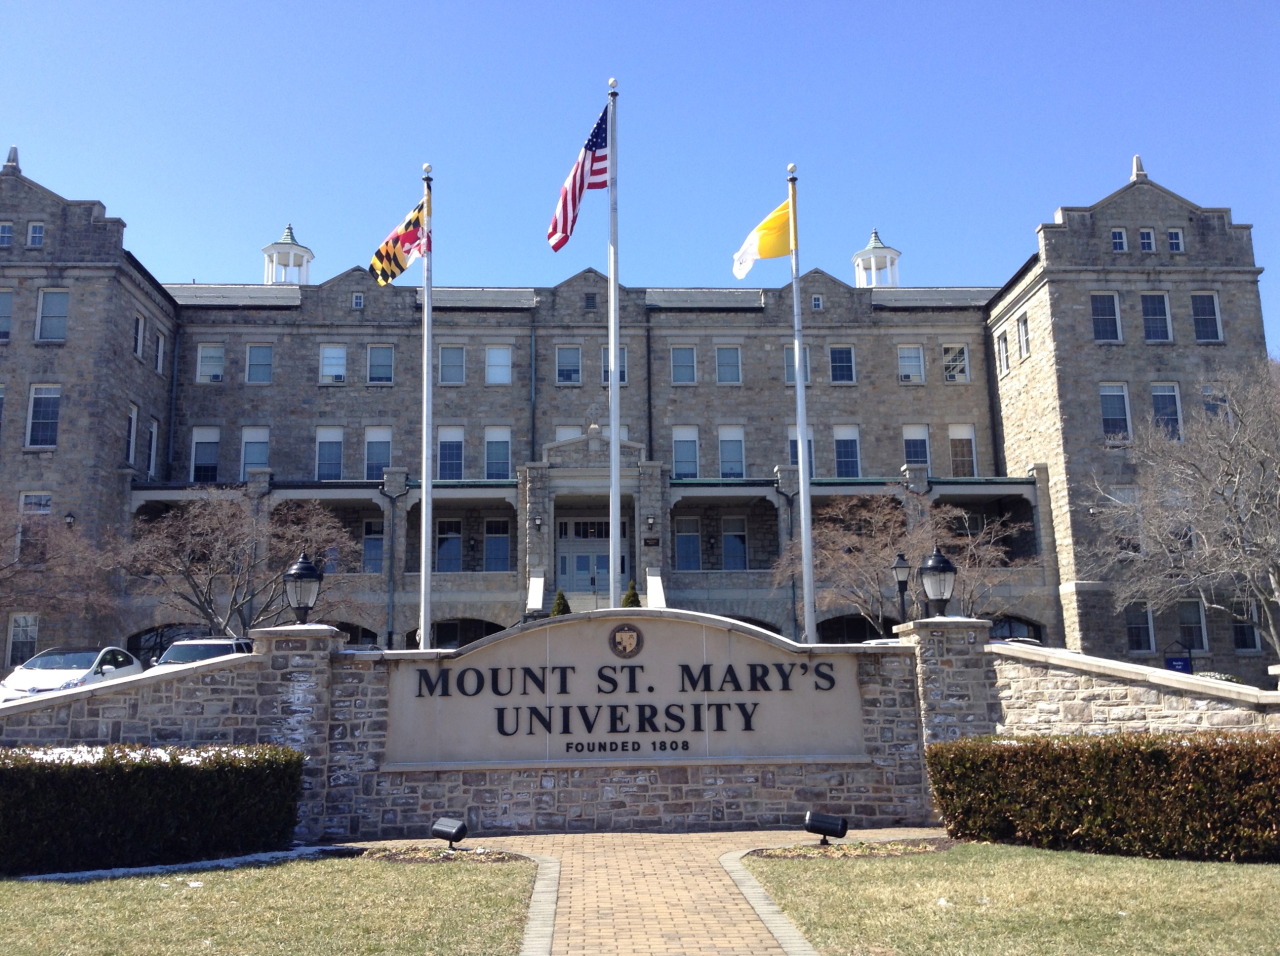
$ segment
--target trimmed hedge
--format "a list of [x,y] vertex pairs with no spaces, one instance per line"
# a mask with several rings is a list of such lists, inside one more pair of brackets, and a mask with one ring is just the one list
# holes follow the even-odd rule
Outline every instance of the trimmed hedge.
[[292,748],[264,744],[237,748],[167,749],[116,745],[91,751],[0,749],[0,873],[11,875],[179,863],[287,848],[292,841],[305,756]]
[[951,837],[1063,849],[1158,858],[1246,862],[1280,862],[1280,735],[1206,733],[1002,739],[978,736],[928,746],[926,760],[937,805]]

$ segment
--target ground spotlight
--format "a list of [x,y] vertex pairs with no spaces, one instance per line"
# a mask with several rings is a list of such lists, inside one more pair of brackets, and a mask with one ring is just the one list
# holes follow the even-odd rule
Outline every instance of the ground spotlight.
[[460,842],[467,836],[468,830],[465,822],[457,819],[447,818],[440,818],[433,823],[430,833],[431,837],[449,841],[449,849],[453,849],[454,842]]
[[844,838],[848,830],[848,822],[845,818],[829,814],[808,811],[805,816],[804,823],[805,831],[823,836],[820,845],[829,845],[828,837]]

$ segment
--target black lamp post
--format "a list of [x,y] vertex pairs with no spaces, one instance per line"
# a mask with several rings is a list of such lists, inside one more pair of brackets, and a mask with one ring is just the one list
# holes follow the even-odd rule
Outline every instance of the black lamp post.
[[306,624],[308,614],[316,605],[323,574],[304,552],[299,558],[283,575],[287,602],[293,610],[299,624]]
[[910,566],[904,554],[899,552],[895,561],[891,568],[896,581],[898,593],[900,616],[900,623],[905,624],[907,620],[906,609],[906,594],[911,571]]
[[935,616],[945,616],[947,605],[952,595],[957,571],[956,566],[935,546],[935,551],[919,569],[919,576]]

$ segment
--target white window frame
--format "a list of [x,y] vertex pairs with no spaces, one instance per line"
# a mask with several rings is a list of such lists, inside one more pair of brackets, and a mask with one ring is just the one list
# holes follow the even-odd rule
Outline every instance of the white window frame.
[[[860,430],[858,425],[834,425],[833,430],[833,475],[838,478],[852,479],[861,477],[860,445]],[[852,459],[841,458],[839,454],[840,442],[853,441],[855,453]],[[854,474],[841,474],[841,461],[852,461]]]
[[1031,354],[1031,347],[1029,331],[1029,317],[1025,312],[1015,320],[1015,327],[1017,336],[1019,357],[1020,361],[1025,360]]
[[[1189,301],[1191,308],[1193,329],[1195,340],[1198,344],[1219,343],[1223,341],[1223,333],[1219,301],[1217,292],[1210,290],[1194,291],[1190,293]],[[1212,338],[1201,337],[1199,324],[1196,319],[1204,320],[1207,316],[1196,314],[1196,301],[1197,297],[1206,297],[1211,300],[1213,307],[1213,315],[1216,337]]]
[[[904,424],[902,428],[903,456],[904,463],[919,467],[922,463],[928,473],[932,474],[932,460],[929,436],[929,426],[925,424]],[[908,441],[924,441],[925,457],[925,462],[909,462],[906,453],[906,443]]]
[[[1178,640],[1193,654],[1207,654],[1209,650],[1204,604],[1197,599],[1177,601],[1176,610],[1178,626]],[[1187,641],[1188,629],[1193,627],[1198,629],[1198,641],[1193,645]],[[1190,610],[1194,605],[1195,615],[1197,619],[1194,623],[1187,622],[1184,611]]]
[[139,416],[139,409],[137,405],[131,402],[128,407],[125,462],[131,466],[135,465]]
[[[508,426],[485,426],[484,430],[485,452],[485,480],[509,480],[512,476],[512,428]],[[505,453],[502,459],[494,458],[493,451],[497,445],[505,446]],[[501,460],[506,466],[502,474],[495,474],[493,465]]]
[[[442,344],[438,350],[438,379],[437,384],[441,386],[462,386],[466,384],[466,346],[457,344]],[[450,359],[446,363],[446,356]]]
[[[1140,292],[1139,298],[1142,314],[1144,341],[1150,344],[1167,344],[1173,342],[1173,334],[1167,293],[1155,291]],[[1163,337],[1152,337],[1148,322],[1149,319],[1156,320],[1163,318]],[[1163,312],[1163,316],[1155,314],[1148,315],[1148,306],[1158,306]]]
[[[626,345],[618,345],[620,374],[619,385],[624,388],[627,384],[627,350]],[[609,350],[607,345],[601,347],[601,385],[609,385]]]
[[[1154,617],[1150,607],[1146,602],[1137,602],[1125,608],[1122,615],[1126,628],[1126,647],[1128,653],[1136,655],[1151,655],[1157,651]],[[1145,619],[1146,647],[1134,647],[1132,629],[1140,625],[1130,623],[1129,617],[1131,608]]]
[[[677,386],[693,386],[697,384],[697,350],[695,345],[672,345],[670,349],[671,375],[671,384]],[[688,361],[677,361],[678,352],[682,360],[684,353],[688,353]]]
[[1109,230],[1110,244],[1110,251],[1117,252],[1123,253],[1128,252],[1127,237],[1126,229],[1122,227],[1113,227]]
[[944,343],[942,347],[943,363],[943,378],[944,384],[954,384],[967,383],[971,381],[971,375],[968,346],[966,343]]
[[[272,383],[274,371],[274,347],[272,343],[258,342],[246,343],[245,352],[245,383],[253,385],[268,385]],[[254,350],[266,349],[267,362],[261,362],[261,352],[258,356],[258,361],[254,361]],[[260,374],[265,365],[266,379],[252,377],[255,373]]]
[[[436,478],[441,481],[454,480],[462,480],[465,476],[466,449],[465,444],[465,430],[463,426],[438,426],[436,440]],[[445,459],[444,450],[446,445],[450,446],[450,453],[456,445],[458,453],[456,463],[457,475],[445,477],[444,472]],[[455,462],[451,459],[449,463],[452,469]]]
[[582,349],[580,345],[557,345],[555,350],[556,358],[556,387],[580,387],[582,383]]
[[[698,425],[674,425],[672,429],[672,479],[697,479],[700,474],[700,451],[698,445]],[[679,470],[680,464],[687,464],[690,459],[687,453],[689,444],[692,444],[692,456],[693,474],[688,474]],[[687,452],[682,456],[681,451]]]
[[[741,479],[746,477],[745,434],[745,425],[720,425],[718,429],[719,477],[723,479]],[[733,468],[725,466],[737,464],[737,474],[732,474]],[[726,445],[729,446],[730,454],[726,455]],[[736,444],[736,456],[731,452]]]
[[[194,426],[192,430],[189,478],[192,483],[201,482],[216,483],[219,478],[221,449],[220,444],[220,428],[216,426]],[[213,462],[198,462],[198,449],[202,446],[213,446]],[[196,478],[196,469],[200,466],[207,466],[211,464],[214,469],[214,478]]]
[[[718,385],[742,386],[743,382],[741,354],[741,347],[736,345],[716,345],[715,349],[716,359],[716,381]],[[722,362],[722,355],[732,353],[732,362]],[[728,371],[729,377],[722,377],[722,371]]]
[[346,344],[336,343],[322,343],[319,347],[319,383],[325,385],[346,385],[348,349]]
[[[34,612],[17,611],[10,614],[7,641],[6,655],[5,660],[10,667],[18,666],[35,655],[38,646],[39,614]],[[22,634],[20,642],[16,636]]]
[[[1252,602],[1242,605],[1238,602],[1233,606],[1231,619],[1232,635],[1232,642],[1235,652],[1240,655],[1255,655],[1261,653],[1263,649],[1261,635],[1258,626],[1259,613],[1256,603]],[[1240,634],[1243,628],[1248,628],[1251,636],[1251,642],[1246,646],[1242,646],[1240,639]]]
[[1180,228],[1170,228],[1166,230],[1166,240],[1169,252],[1173,254],[1180,254],[1185,253],[1186,249],[1185,236],[1184,231]]
[[1157,413],[1156,402],[1156,396],[1172,396],[1173,402],[1173,412],[1172,429],[1166,424],[1166,428],[1172,440],[1181,441],[1183,430],[1183,418],[1180,399],[1180,390],[1177,383],[1167,382],[1152,382],[1150,388],[1152,403],[1153,422],[1157,428],[1162,424]]
[[[795,383],[794,345],[784,345],[783,349],[784,369],[784,384],[792,387]],[[804,370],[806,387],[811,384],[811,351],[809,345],[804,345]]]
[[165,359],[167,351],[167,337],[165,333],[157,329],[155,333],[155,344],[154,371],[159,374],[165,375]]
[[[505,518],[484,518],[484,532],[481,570],[485,572],[498,573],[511,571],[511,521]],[[492,567],[496,564],[501,564],[501,567]]]
[[[392,426],[366,426],[364,436],[364,464],[363,473],[366,480],[382,480],[384,476],[380,474],[370,478],[370,468],[390,468],[393,457]],[[386,446],[385,463],[380,459],[372,459],[370,453],[373,446]]]
[[215,384],[224,382],[226,349],[225,343],[197,343],[196,381],[200,383]]
[[[829,346],[828,354],[831,384],[839,386],[857,385],[857,366],[856,349],[854,345],[839,343]],[[837,363],[835,359],[836,350],[847,350],[849,359],[847,365],[849,378],[836,379],[836,367],[844,369],[847,364],[843,362]]]
[[[35,336],[36,342],[65,342],[69,331],[70,297],[70,290],[61,288],[39,289],[37,318]],[[48,311],[46,304],[52,296],[62,296],[65,303],[65,312],[60,314]],[[57,320],[61,321],[61,335],[45,333],[48,331],[56,331]],[[46,329],[47,322],[51,329]]]
[[[675,571],[702,571],[702,545],[700,519],[698,517],[684,516],[673,518],[673,534],[674,542],[673,563]],[[682,557],[692,559],[690,563],[681,564]],[[692,543],[692,548],[688,547]]]
[[1011,363],[1007,332],[1003,331],[996,336],[996,350],[997,368],[999,375],[1003,376],[1009,373],[1011,369]]
[[823,299],[822,295],[811,295],[811,311],[822,311],[824,306],[823,303]]
[[0,247],[11,247],[13,244],[13,221],[0,221]]
[[6,343],[10,341],[12,330],[13,303],[15,294],[13,289],[0,288],[0,344]]
[[1104,439],[1110,444],[1126,444],[1131,440],[1132,432],[1132,412],[1129,400],[1127,383],[1117,382],[1099,382],[1100,409],[1101,413],[1101,396],[1118,396],[1123,399],[1125,427],[1123,432],[1115,432],[1107,433],[1106,428],[1107,415],[1101,415],[1101,422]]
[[[788,462],[793,467],[798,467],[798,453],[797,430],[795,425],[789,425],[787,429],[788,449]],[[813,425],[807,427],[807,444],[809,474],[810,478],[815,477],[814,439]]]
[[513,350],[511,345],[485,345],[486,352],[485,385],[511,385],[513,380]]
[[149,478],[154,478],[157,472],[158,448],[158,442],[160,427],[160,422],[152,417],[149,422],[148,435],[147,458],[145,468],[145,475]]
[[[250,480],[248,472],[250,468],[269,468],[269,453],[270,429],[266,426],[243,426],[241,437],[241,459],[240,478],[241,482]],[[249,455],[251,447],[255,454],[251,462]]]
[[554,441],[558,442],[569,440],[583,436],[583,428],[579,425],[556,425],[554,429]]
[[134,356],[140,361],[143,359],[146,341],[146,321],[143,316],[135,314],[134,323],[134,333],[133,348]]
[[359,310],[364,308],[364,294],[360,292],[352,292],[351,308]]
[[[1120,343],[1124,341],[1118,293],[1111,291],[1092,291],[1090,295],[1090,304],[1091,330],[1094,342],[1102,343]],[[1100,318],[1104,320],[1109,319],[1114,319],[1115,333],[1114,337],[1098,337],[1098,322]],[[1112,316],[1098,315],[1095,309],[1095,299],[1101,299],[1110,298],[1112,305]]]
[[33,221],[28,224],[27,237],[26,243],[28,247],[41,247],[45,246],[46,233],[44,221]]
[[[361,556],[361,573],[370,574],[382,574],[387,556],[385,552],[385,523],[383,518],[362,519]],[[376,543],[376,548],[370,547]],[[370,552],[376,550],[376,555]]]
[[[976,427],[971,424],[948,424],[948,450],[952,477],[962,478],[977,477],[978,469],[976,445]],[[967,441],[969,454],[967,459],[956,455],[957,448],[956,443]],[[959,464],[967,460],[970,467],[969,473],[961,473],[964,468],[957,468]]]
[[[315,453],[314,457],[315,467],[314,473],[317,481],[341,480],[343,475],[344,453],[344,428],[340,426],[317,426],[315,430]],[[337,459],[338,471],[337,477],[321,477],[321,447],[336,445],[338,453]],[[323,463],[329,465],[333,463],[327,461]]]
[[925,380],[925,365],[924,346],[920,344],[898,344],[897,349],[897,380],[899,384],[923,384]]
[[[381,387],[389,386],[394,384],[395,345],[384,343],[368,343],[366,350],[366,381],[369,385]],[[386,363],[376,363],[380,366],[385,365],[388,371],[386,377],[374,377],[375,364],[374,359],[375,350],[386,350],[388,357]]]
[[1139,229],[1139,251],[1145,253],[1154,253],[1156,249],[1155,231],[1153,227],[1143,227]]
[[[26,441],[24,447],[29,448],[49,449],[57,447],[60,428],[62,389],[61,384],[51,383],[33,383],[30,388],[27,415]],[[41,423],[53,422],[53,441],[48,443],[35,444],[33,439],[35,404],[38,399],[57,399],[57,414],[51,418],[41,418]]]

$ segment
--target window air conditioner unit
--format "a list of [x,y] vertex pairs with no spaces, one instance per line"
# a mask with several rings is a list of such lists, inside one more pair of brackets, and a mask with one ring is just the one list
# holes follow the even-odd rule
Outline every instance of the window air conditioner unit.
[[209,374],[209,381],[212,383],[220,383],[223,379],[223,375],[219,373],[215,374]]
[[908,373],[904,373],[899,376],[901,382],[912,382],[916,381],[916,377],[912,374]]
[[950,372],[945,374],[946,381],[951,382],[955,382],[960,381],[960,377],[958,373]]
[[345,379],[345,374],[336,374],[331,376],[332,382],[337,383],[344,383]]

